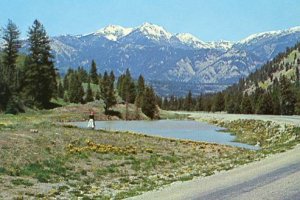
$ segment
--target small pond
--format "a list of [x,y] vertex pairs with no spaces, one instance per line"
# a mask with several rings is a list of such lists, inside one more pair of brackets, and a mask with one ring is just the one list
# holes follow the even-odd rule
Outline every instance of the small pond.
[[[258,147],[241,143],[234,142],[235,136],[229,134],[231,133],[220,132],[220,130],[224,130],[223,128],[213,125],[207,123],[189,120],[158,120],[156,121],[95,121],[96,129],[101,129],[113,131],[129,131],[139,133],[156,136],[179,139],[185,139],[197,141],[201,141],[222,144],[240,147],[251,149],[258,149]],[[73,122],[72,124],[83,128],[87,128],[87,122]]]

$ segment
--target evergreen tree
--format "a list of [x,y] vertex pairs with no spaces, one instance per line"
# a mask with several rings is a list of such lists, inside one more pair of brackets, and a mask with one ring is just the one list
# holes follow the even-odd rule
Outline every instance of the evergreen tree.
[[82,103],[83,101],[84,91],[82,85],[82,84],[79,80],[78,74],[74,72],[75,73],[70,74],[70,78],[68,94],[68,98],[71,103]]
[[136,94],[136,90],[134,81],[131,76],[129,69],[127,69],[125,75],[121,75],[118,80],[117,86],[118,92],[119,94],[126,103],[133,103],[135,102]]
[[227,113],[235,113],[235,104],[233,99],[229,99],[227,104],[226,109]]
[[279,83],[280,85],[280,100],[281,114],[284,115],[292,115],[294,114],[296,99],[292,86],[290,82],[285,76],[281,76],[280,79]]
[[137,95],[135,101],[135,103],[137,107],[141,107],[142,103],[145,90],[145,83],[144,79],[142,75],[140,75],[138,79],[137,88]]
[[116,104],[116,98],[114,92],[114,76],[112,72],[111,73],[109,76],[106,70],[103,76],[102,81],[100,85],[100,87],[102,98],[104,102],[105,106],[104,105],[105,113],[107,114],[110,107],[111,107]]
[[219,111],[223,111],[225,108],[225,100],[223,95],[220,91],[214,98],[213,107],[212,106],[212,111],[216,112]]
[[90,72],[90,79],[93,84],[99,84],[99,82],[97,70],[96,64],[94,60],[92,60],[92,62]]
[[185,106],[184,104],[185,110],[190,111],[194,108],[192,108],[193,106],[193,104],[192,93],[190,89],[185,99],[185,104],[184,102]]
[[79,67],[77,71],[78,73],[78,77],[80,82],[84,83],[89,82],[90,79],[88,74],[86,70],[82,67]]
[[39,21],[35,20],[32,27],[30,27],[29,32],[29,41],[30,45],[29,52],[29,62],[25,69],[25,76],[26,74],[24,90],[28,98],[32,100],[35,105],[42,108],[45,108],[49,106],[51,97],[52,97],[56,90],[56,74],[53,62],[53,57],[51,54],[50,41],[43,26]]
[[274,113],[273,108],[273,104],[271,94],[270,96],[269,92],[265,92],[262,96],[260,100],[259,101],[257,112],[257,114],[272,114]]
[[97,90],[95,97],[96,100],[100,100],[101,96],[101,95],[99,90]]
[[241,106],[241,113],[246,114],[252,114],[253,112],[252,105],[249,97],[247,93],[245,93],[245,94],[242,101]]
[[135,99],[136,111],[136,117],[139,118],[139,113],[140,109],[142,106],[144,96],[145,88],[145,83],[144,79],[142,75],[140,75],[138,79],[137,88],[137,94]]
[[65,90],[69,90],[69,84],[70,80],[69,80],[72,73],[73,75],[74,71],[74,70],[69,68],[66,75],[64,77],[63,82],[63,86]]
[[[10,90],[8,86],[1,77],[1,73],[0,76],[0,113],[5,110],[6,106],[8,102],[11,97],[11,95]],[[0,62],[0,66],[1,68],[1,64]]]
[[157,113],[156,100],[154,91],[152,87],[146,87],[145,92],[145,98],[143,100],[142,109],[143,113],[149,117],[149,118],[153,119],[155,118]]
[[86,93],[85,102],[90,102],[94,101],[92,90],[90,84],[90,82],[88,82],[88,85]]
[[1,73],[3,74],[3,78],[4,82],[8,84],[9,88],[14,92],[16,88],[17,83],[16,74],[16,62],[18,55],[19,48],[21,47],[21,43],[19,39],[20,33],[16,25],[10,20],[9,20],[7,25],[3,30],[3,35],[2,39],[4,40],[3,57],[3,65]]
[[63,98],[64,96],[64,88],[61,82],[62,81],[59,81],[58,88],[58,96],[59,98]]
[[197,98],[196,109],[198,111],[202,111],[203,109],[203,101],[201,96]]

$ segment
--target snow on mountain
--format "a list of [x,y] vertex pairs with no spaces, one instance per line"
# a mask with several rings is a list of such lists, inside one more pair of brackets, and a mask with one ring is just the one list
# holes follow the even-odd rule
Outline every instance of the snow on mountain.
[[117,25],[110,25],[106,27],[99,30],[92,34],[97,35],[98,35],[106,37],[109,40],[116,41],[120,38],[125,36],[132,32],[133,28],[127,28]]
[[215,48],[220,49],[229,50],[234,44],[234,42],[222,40],[214,42],[210,42],[210,44],[211,48]]
[[283,36],[295,33],[300,33],[300,26],[299,26],[284,30],[270,31],[254,34],[253,34],[238,42],[238,44],[248,44],[252,42],[255,42],[259,40],[264,40],[276,37]]
[[183,43],[194,48],[199,48],[199,49],[203,48],[208,49],[213,47],[208,43],[202,41],[198,39],[198,38],[191,34],[187,33],[179,33],[181,34],[177,34],[176,37],[177,38]]
[[146,22],[141,26],[136,29],[137,30],[138,30],[142,33],[147,37],[150,39],[154,39],[158,41],[162,39],[169,40],[172,36],[172,34],[166,31],[163,27],[149,23]]

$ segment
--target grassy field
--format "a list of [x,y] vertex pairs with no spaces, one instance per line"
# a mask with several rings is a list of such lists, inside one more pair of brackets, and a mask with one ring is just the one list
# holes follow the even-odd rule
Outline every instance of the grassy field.
[[[122,199],[126,197],[133,196],[145,191],[151,190],[175,181],[186,181],[195,177],[211,175],[218,171],[231,169],[239,165],[263,158],[267,154],[272,151],[253,151],[234,147],[198,142],[168,139],[125,132],[111,132],[80,129],[61,122],[81,120],[86,119],[87,111],[92,108],[99,112],[98,119],[105,119],[96,108],[91,104],[84,106],[72,105],[48,111],[29,112],[15,116],[11,115],[0,115],[0,199],[44,198],[49,199],[63,198],[102,199]],[[298,141],[299,135],[295,134],[292,129],[293,134],[286,136],[286,140],[291,142]],[[252,136],[251,142],[249,138],[238,137],[240,141],[252,143],[261,135],[256,136]],[[249,134],[246,130],[250,130],[252,126],[250,122],[245,129],[241,128],[239,130]],[[260,141],[267,141],[270,137],[262,137]],[[221,124],[228,128],[230,124]],[[276,145],[270,144],[269,149]],[[239,124],[230,128],[239,126]]]

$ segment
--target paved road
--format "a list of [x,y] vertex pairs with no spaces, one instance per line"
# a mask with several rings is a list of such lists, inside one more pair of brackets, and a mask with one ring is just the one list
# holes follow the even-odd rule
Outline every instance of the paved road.
[[189,114],[191,118],[200,119],[213,119],[230,120],[247,119],[251,119],[268,121],[272,121],[281,124],[290,124],[298,126],[300,126],[300,116],[291,116],[271,115],[255,115],[239,114],[235,114],[217,113],[197,112],[187,112],[177,111],[173,111],[173,113],[182,114]]
[[[166,187],[155,191],[151,191],[139,196],[131,198],[131,200],[199,200],[272,200],[300,200],[300,144],[292,150],[278,154],[272,155],[265,159],[242,166],[229,171],[218,173],[212,176],[202,178],[198,178],[191,181],[183,182],[177,182]],[[194,118],[210,118],[230,120],[241,119],[253,119],[268,120],[284,124],[292,124],[298,126],[300,125],[300,116],[272,116],[250,115],[235,115],[221,114],[199,113],[193,113],[190,115]]]
[[177,182],[159,190],[148,192],[140,196],[138,196],[130,199],[135,200],[199,200],[256,200],[300,200],[300,144],[292,150],[280,154],[272,155],[265,159],[260,161],[251,163],[226,172],[221,172],[209,177],[199,178],[185,182]]

